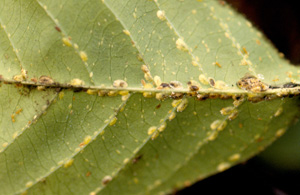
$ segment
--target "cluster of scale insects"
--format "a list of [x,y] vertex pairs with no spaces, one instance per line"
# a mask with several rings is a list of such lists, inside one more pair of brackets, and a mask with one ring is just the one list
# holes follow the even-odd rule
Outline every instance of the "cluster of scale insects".
[[[208,138],[209,142],[217,138],[218,132],[223,130],[227,126],[227,122],[235,119],[238,115],[238,106],[247,99],[249,101],[254,103],[266,100],[271,100],[280,97],[291,97],[300,94],[300,90],[294,91],[292,95],[289,91],[284,89],[297,87],[300,85],[293,83],[287,83],[281,86],[271,86],[261,81],[256,77],[252,75],[247,75],[241,78],[236,84],[240,89],[248,91],[247,95],[231,93],[227,90],[227,92],[221,92],[228,87],[224,81],[216,81],[210,77],[207,78],[204,74],[199,75],[199,79],[200,83],[211,86],[210,90],[206,90],[205,94],[201,89],[201,85],[197,82],[193,80],[187,82],[188,90],[184,89],[183,84],[178,81],[162,82],[159,76],[152,77],[150,71],[146,65],[142,65],[141,68],[144,74],[144,79],[141,80],[142,88],[144,88],[138,91],[146,98],[155,98],[161,101],[167,98],[173,99],[172,106],[174,109],[169,111],[167,119],[170,121],[176,117],[176,112],[183,112],[188,105],[188,96],[193,97],[197,100],[202,101],[208,99],[233,99],[233,106],[226,107],[221,109],[220,112],[223,116],[227,116],[225,120],[216,120],[211,123],[210,127],[212,131]],[[38,79],[32,78],[29,87],[31,88],[36,85],[38,90],[44,90],[47,88],[56,88],[57,93],[64,89],[68,89],[73,88],[74,92],[78,92],[83,91],[90,95],[107,96],[113,96],[120,95],[125,102],[130,96],[127,82],[121,79],[113,81],[113,88],[111,87],[106,89],[88,88],[84,86],[84,81],[77,79],[73,79],[67,84],[62,84],[55,82],[50,76],[42,76]],[[153,126],[149,127],[147,132],[153,141],[163,132],[167,125],[166,121],[162,120],[158,126]],[[23,81],[27,81],[27,71],[22,69],[21,75],[17,75],[13,77],[14,81],[13,83],[18,87],[23,88]],[[113,126],[117,120],[116,116],[112,116],[104,122],[108,124],[108,125]],[[260,93],[275,88],[281,88],[280,93],[272,94]],[[82,147],[89,143],[92,138],[88,135],[80,145]],[[278,116],[282,113],[282,109],[277,111],[274,116]],[[15,113],[11,117],[13,122],[15,122]],[[0,74],[0,81],[3,81],[3,79]],[[21,110],[16,112],[21,112]]]
[[[212,86],[205,92],[201,91],[201,85],[197,82],[193,80],[187,82],[188,90],[184,89],[183,84],[178,81],[162,82],[159,76],[152,77],[149,69],[145,64],[140,67],[144,74],[144,79],[141,80],[142,88],[139,92],[141,92],[145,98],[155,98],[161,101],[167,98],[174,99],[172,105],[176,110],[178,112],[182,112],[187,106],[188,102],[186,98],[188,96],[195,97],[196,100],[202,101],[208,99],[233,99],[233,105],[235,106],[222,109],[220,114],[229,115],[227,119],[231,120],[237,117],[238,112],[235,108],[241,104],[246,99],[249,101],[254,103],[266,100],[271,100],[280,97],[291,97],[300,94],[299,90],[295,91],[291,94],[287,89],[296,87],[300,84],[291,83],[287,83],[281,86],[271,86],[263,82],[253,75],[246,75],[239,80],[236,84],[239,88],[248,91],[247,95],[230,93],[230,89],[224,92],[221,91],[229,88],[224,81],[216,81],[210,77],[207,78],[203,73],[199,75],[200,84]],[[37,79],[32,77],[25,86],[23,81],[28,81],[27,70],[22,69],[21,74],[13,77],[14,82],[5,81],[0,74],[0,81],[4,81],[4,83],[12,83],[19,88],[32,89],[34,85],[39,90],[44,90],[47,88],[56,88],[57,93],[64,89],[72,89],[76,92],[83,91],[90,95],[107,96],[112,96],[121,95],[123,101],[126,101],[130,96],[127,82],[121,79],[113,81],[113,88],[107,89],[88,88],[84,86],[84,81],[76,78],[65,84],[56,83],[50,76],[41,76]],[[162,132],[166,125],[163,123],[158,127],[153,127],[148,130],[148,135],[153,134],[154,139],[159,134],[154,132]],[[260,93],[275,88],[281,88],[280,92],[276,93]],[[218,126],[219,129],[226,124],[216,120],[214,126]],[[176,117],[176,112],[170,112],[169,121]],[[113,125],[117,122],[115,117],[109,122],[109,125]],[[15,113],[12,116],[12,121],[15,122]]]
[[[140,91],[145,98],[155,98],[161,101],[167,98],[174,99],[172,103],[173,110],[170,110],[167,119],[170,121],[176,117],[176,112],[180,112],[184,111],[188,104],[187,96],[195,97],[196,100],[202,101],[208,99],[214,99],[218,98],[223,99],[233,99],[233,106],[229,106],[221,109],[220,113],[227,118],[222,120],[218,119],[210,124],[211,131],[206,140],[211,141],[215,140],[219,132],[225,129],[228,121],[234,120],[238,115],[238,106],[247,99],[249,101],[255,103],[265,100],[269,100],[281,97],[291,97],[300,93],[300,92],[291,94],[287,91],[283,91],[279,94],[264,94],[259,92],[264,92],[270,89],[283,88],[281,89],[298,87],[298,84],[291,83],[287,83],[282,86],[271,86],[261,81],[253,75],[246,75],[235,84],[241,89],[249,91],[247,95],[228,93],[216,92],[212,90],[208,93],[201,92],[201,85],[192,80],[187,82],[188,92],[181,92],[185,91],[182,83],[178,81],[162,82],[159,76],[152,77],[151,73],[146,65],[142,65],[141,69],[143,71],[145,80],[140,80],[143,87]],[[44,90],[47,88],[56,88],[58,93],[62,88],[73,88],[75,92],[83,91],[90,95],[111,96],[121,95],[124,102],[129,98],[129,91],[127,82],[121,79],[113,81],[113,87],[116,90],[102,89],[92,89],[84,87],[84,81],[77,79],[73,79],[69,84],[62,84],[55,82],[50,76],[42,76],[38,79],[32,78],[29,86],[31,87],[36,85],[38,90]],[[199,77],[199,81],[205,85],[210,85],[214,89],[222,90],[228,86],[222,81],[216,81],[212,78],[207,78],[202,73]],[[152,140],[156,139],[167,126],[166,120],[161,120],[159,125],[149,127],[147,133],[151,138]],[[3,82],[16,84],[17,87],[22,87],[27,85],[23,85],[22,81],[27,81],[27,71],[22,71],[21,75],[13,76],[14,82]],[[92,137],[90,136],[86,136],[79,146],[83,147],[91,141]],[[229,163],[222,163],[217,167],[218,171],[223,171],[229,167]],[[112,126],[115,124],[117,120],[116,116],[113,116],[108,120],[104,122]],[[108,175],[102,179],[102,184],[105,185],[113,179]],[[74,159],[70,159],[64,162],[64,167],[67,168],[73,164]],[[230,158],[231,162],[240,159],[240,154],[235,154]],[[276,117],[282,113],[282,107],[273,115]],[[284,132],[283,130],[279,130],[276,135],[281,136]],[[143,156],[139,156],[131,162],[134,163]],[[15,113],[12,117],[12,121],[15,122]],[[23,111],[21,109],[16,112],[16,115]],[[0,82],[4,80],[0,74]],[[32,185],[29,181],[26,186]],[[91,173],[89,172],[85,175],[89,176]]]
[[[141,68],[144,74],[145,80],[141,80],[142,87],[141,92],[145,98],[150,98],[154,97],[159,100],[164,100],[165,98],[180,99],[186,96],[190,96],[194,97],[198,100],[214,99],[218,98],[223,99],[236,99],[244,95],[242,95],[231,93],[227,91],[226,93],[221,91],[228,88],[225,82],[221,81],[216,81],[210,77],[207,78],[204,74],[199,75],[199,81],[205,85],[210,85],[212,90],[206,93],[200,91],[201,85],[192,80],[187,82],[188,88],[188,92],[180,92],[181,90],[186,91],[184,88],[182,83],[178,81],[162,82],[159,76],[152,77],[151,73],[146,65],[142,65]],[[112,96],[121,95],[123,100],[126,100],[130,93],[126,89],[128,86],[127,82],[123,80],[115,80],[112,87],[116,88],[112,90],[106,89],[93,89],[84,87],[84,81],[75,78],[67,84],[62,84],[55,82],[50,76],[41,76],[38,78],[31,78],[29,83],[26,85],[36,85],[38,90],[44,90],[47,88],[57,88],[60,90],[64,88],[74,88],[74,92],[84,91],[92,95],[97,94],[100,96]],[[252,102],[257,102],[265,100],[270,100],[279,97],[284,97],[298,95],[295,91],[292,95],[287,91],[282,90],[280,93],[274,94],[265,94],[259,92],[264,92],[270,89],[283,88],[281,89],[298,87],[300,84],[291,83],[287,83],[281,86],[271,86],[261,81],[253,75],[246,75],[239,80],[236,84],[239,88],[249,91],[247,99]],[[21,74],[13,77],[14,82],[4,81],[4,83],[14,83],[18,87],[23,87],[22,81],[28,81],[27,72],[26,70],[22,69]],[[4,80],[0,74],[0,81]],[[222,90],[217,92],[212,89]]]

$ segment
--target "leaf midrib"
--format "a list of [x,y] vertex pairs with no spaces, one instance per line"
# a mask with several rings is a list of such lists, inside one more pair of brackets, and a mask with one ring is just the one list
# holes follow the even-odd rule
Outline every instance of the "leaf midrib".
[[166,93],[166,94],[174,92],[175,93],[180,93],[187,94],[191,93],[202,94],[211,94],[222,95],[220,94],[229,95],[249,95],[252,97],[257,97],[267,95],[276,95],[278,98],[285,94],[290,95],[299,95],[300,86],[291,88],[281,88],[269,89],[265,91],[255,93],[255,92],[234,88],[223,89],[207,88],[201,88],[197,91],[192,91],[187,88],[178,88],[162,89],[154,88],[132,87],[123,88],[117,87],[107,87],[102,85],[98,86],[83,86],[67,84],[62,84],[58,83],[50,84],[37,83],[30,81],[18,81],[6,79],[1,79],[0,77],[0,82],[3,82],[5,84],[21,84],[28,87],[34,87],[43,86],[49,88],[73,89],[85,90],[92,89],[90,90],[109,91],[127,91],[130,93],[136,93],[134,92],[140,93],[147,92],[162,93]]
[[[191,91],[187,89],[170,89],[166,90],[162,89],[146,89],[137,87],[133,87],[124,89],[120,88],[97,86],[72,86],[68,84],[60,84],[56,83],[53,85],[46,85],[41,83],[37,83],[30,81],[23,81],[19,82],[9,79],[2,79],[2,81],[11,84],[15,83],[19,83],[24,85],[37,86],[45,86],[51,88],[76,88],[101,90],[118,91],[125,90],[131,92],[153,92],[160,93],[171,92],[188,93]],[[201,89],[196,93],[203,94],[235,94],[239,95],[254,94],[253,92],[237,89],[238,88],[231,89],[221,90],[210,88],[206,89]],[[43,4],[38,1],[40,0],[35,0],[40,7],[47,15],[56,26],[60,26],[62,32],[66,37],[67,35],[64,28],[59,25],[52,16],[50,11],[43,8]],[[111,12],[117,18],[119,22],[124,28],[124,29],[128,29],[126,26],[110,6],[103,0],[103,3]],[[281,89],[273,89],[263,92],[257,93],[258,95],[273,94],[281,93]],[[166,20],[169,22],[177,37],[180,38],[182,37],[178,31],[166,15]],[[297,88],[291,88],[293,89],[284,90],[282,91],[287,91],[292,94],[297,94]],[[196,57],[189,48],[189,54],[193,59]],[[157,6],[158,10],[162,10],[159,5],[156,1],[152,2]],[[22,63],[19,57],[15,51],[14,51],[20,63]],[[83,65],[89,74],[90,72],[87,66]],[[129,35],[132,41],[137,43],[131,35]],[[79,55],[78,51],[72,46],[75,51],[75,53]],[[141,55],[141,51],[136,46],[136,49]],[[217,17],[221,23],[221,18]],[[12,41],[8,38],[12,45],[13,46]],[[91,83],[94,83],[91,77]],[[236,49],[243,54],[238,48]],[[8,33],[5,31],[6,35]],[[204,73],[206,72],[201,71]],[[0,21],[1,24],[1,18]],[[1,78],[0,81],[1,83]]]

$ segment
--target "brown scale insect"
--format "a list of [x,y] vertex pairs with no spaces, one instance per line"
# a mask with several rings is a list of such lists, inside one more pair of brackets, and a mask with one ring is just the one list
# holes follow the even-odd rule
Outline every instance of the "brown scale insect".
[[203,101],[209,98],[209,95],[207,94],[199,94],[196,96],[197,100],[202,101]]
[[257,93],[258,92],[262,92],[267,90],[268,88],[269,90],[269,85],[266,84],[261,81],[257,78],[255,76],[251,75],[249,76],[247,75],[243,77],[236,83],[239,88],[250,91]]
[[[15,86],[17,88],[22,88],[24,86],[20,83],[16,83]],[[9,83],[4,83],[7,84]]]
[[220,95],[218,94],[213,93],[209,94],[209,96],[210,99],[215,99],[219,98]]
[[170,84],[171,87],[174,88],[182,88],[182,84],[178,81],[171,81]]
[[179,92],[172,92],[171,94],[171,98],[174,99],[179,99],[183,98],[184,94]]
[[265,96],[255,96],[253,97],[248,97],[248,101],[252,102],[253,103],[257,103],[262,101],[265,100]]
[[233,100],[237,101],[242,99],[244,97],[241,95],[234,95],[232,96]]
[[112,179],[112,177],[108,175],[106,176],[102,179],[102,183],[103,185],[107,185]]
[[42,84],[49,85],[55,84],[54,83],[54,82],[52,78],[48,76],[42,76],[40,77],[38,82]]
[[123,80],[116,80],[113,82],[113,86],[116,87],[123,88],[127,88],[128,86],[127,82],[126,82]]
[[[170,87],[176,89],[182,89],[182,84],[178,81],[171,81],[170,83]],[[171,94],[171,98],[174,99],[181,99],[184,95],[183,93],[177,92],[172,92]]]
[[61,32],[61,29],[57,26],[55,26],[55,29],[59,32]]
[[209,78],[209,83],[213,88],[215,85],[215,80],[213,78]]
[[30,80],[33,82],[37,83],[38,82],[36,78],[31,78]]
[[[284,83],[283,88],[290,88],[299,87],[300,85],[300,84],[290,82],[285,84]],[[278,88],[279,88],[279,87],[278,86]]]
[[157,88],[157,89],[161,89],[170,88],[170,85],[167,83],[160,83],[162,84],[158,87]]
[[86,174],[86,177],[88,177],[92,174],[91,173],[89,170]]
[[137,163],[143,156],[144,155],[140,155],[136,157],[132,160],[133,165],[134,164]]
[[[156,93],[156,99],[161,100],[162,100],[168,97],[170,94],[169,92],[163,92],[159,93]],[[170,89],[170,85],[167,83],[161,83],[160,86],[157,87],[157,89],[168,89],[166,90]]]
[[198,91],[199,89],[199,87],[197,86],[192,85],[189,87],[191,91]]
[[196,96],[197,94],[197,92],[200,88],[201,86],[198,84],[199,83],[193,80],[192,80],[187,83],[190,91],[188,94],[190,96]]
[[231,95],[221,94],[220,97],[220,99],[226,100],[227,99],[231,99],[233,97]]

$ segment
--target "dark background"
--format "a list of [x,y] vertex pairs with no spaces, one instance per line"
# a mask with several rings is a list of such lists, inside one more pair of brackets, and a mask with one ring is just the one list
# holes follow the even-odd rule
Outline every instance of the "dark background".
[[[190,194],[244,194],[284,195],[288,194],[295,195],[300,195],[300,175],[299,171],[286,170],[275,168],[265,163],[260,158],[256,157],[243,164],[234,167],[224,172],[208,178],[180,191],[176,192],[177,195]],[[300,8],[295,0],[226,0],[226,2],[248,18],[250,21],[268,37],[278,50],[284,54],[286,58],[290,60],[293,64],[300,64]]]

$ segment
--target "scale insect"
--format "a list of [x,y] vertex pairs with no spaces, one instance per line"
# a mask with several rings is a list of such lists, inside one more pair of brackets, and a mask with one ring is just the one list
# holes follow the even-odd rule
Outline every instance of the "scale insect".
[[255,93],[259,92],[263,92],[269,89],[269,85],[268,85],[265,83],[264,83],[256,77],[252,75],[246,75],[243,77],[236,83],[239,88],[242,89],[249,91],[255,92]]

